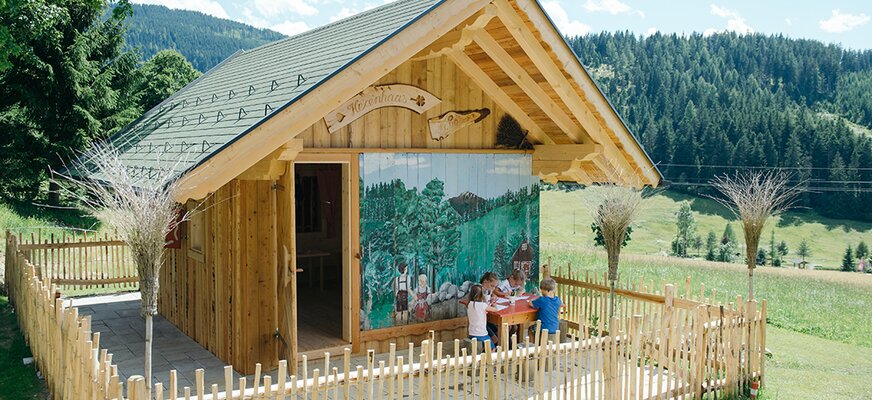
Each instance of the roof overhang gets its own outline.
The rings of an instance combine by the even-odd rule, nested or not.
[[[182,176],[178,201],[203,198],[289,144],[297,135],[347,100],[408,60],[447,56],[500,106],[530,132],[531,140],[536,144],[533,173],[547,181],[570,180],[586,184],[609,182],[636,187],[657,186],[662,178],[659,172],[536,0],[443,0],[387,38],[327,78]]]

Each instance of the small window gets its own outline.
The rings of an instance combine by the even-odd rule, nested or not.
[[[297,175],[295,191],[296,195],[296,233],[318,233],[322,232],[322,220],[319,188],[317,176],[313,175]]]
[[[189,210],[193,209],[188,222],[188,234],[187,236],[190,250],[197,253],[202,254],[204,249],[205,233],[205,214],[201,208],[189,207]]]

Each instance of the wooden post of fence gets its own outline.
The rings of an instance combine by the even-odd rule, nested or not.
[[[139,375],[135,375],[128,378],[127,383],[127,400],[148,400],[145,381],[145,378]]]

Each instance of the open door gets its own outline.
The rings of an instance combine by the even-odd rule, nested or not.
[[[287,360],[291,373],[296,373],[297,347],[297,295],[296,291],[297,283],[296,242],[295,226],[294,199],[295,195],[294,162],[290,160],[283,175],[276,183],[275,191],[276,199],[278,270],[277,289],[278,303],[278,331],[279,337],[278,358]]]
[[[348,155],[339,160],[334,155],[321,159],[314,154],[300,154],[295,162],[290,162],[283,176],[277,183],[278,250],[279,256],[279,334],[281,338],[279,358],[288,360],[290,370],[294,373],[301,354],[307,354],[310,360],[322,357],[325,350],[335,354],[352,343],[357,320],[354,311],[356,265],[353,252],[356,247],[352,222],[356,216],[356,155]]]

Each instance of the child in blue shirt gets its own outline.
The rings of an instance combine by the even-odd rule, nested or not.
[[[556,296],[556,283],[554,279],[550,278],[545,278],[540,283],[541,296],[534,300],[530,301],[530,306],[538,310],[537,314],[537,318],[541,323],[541,329],[551,334],[555,333],[559,328],[559,314],[562,303],[560,299]]]

